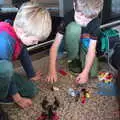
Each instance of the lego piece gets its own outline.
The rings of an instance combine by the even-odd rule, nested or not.
[[[85,92],[87,90],[84,88],[80,90],[83,92]]]
[[[80,91],[76,90],[72,89],[74,88],[69,88],[68,93],[70,95],[73,97],[79,96],[80,95]]]
[[[83,93],[83,94],[86,98],[90,98],[90,96],[89,91],[84,88],[81,90]]]
[[[61,75],[66,76],[67,74],[68,73],[61,69],[57,71],[61,74]]]
[[[52,86],[51,90],[54,91],[59,91],[59,88],[55,86]]]
[[[47,115],[43,112],[42,112],[40,117],[37,118],[37,120],[46,120],[47,119]]]
[[[116,84],[114,83],[108,83],[110,84],[104,83],[100,83],[97,85],[98,89],[97,94],[107,96],[120,96],[120,91],[119,93],[118,88]]]
[[[110,83],[111,82],[113,78],[113,74],[108,72],[100,72],[99,71],[98,76],[99,81],[102,81],[106,83]]]
[[[40,117],[37,118],[37,120],[59,120],[59,117],[56,112],[53,112],[53,114],[51,118],[49,119],[47,115],[43,112]]]
[[[71,95],[73,97],[77,96],[76,95],[74,89],[70,88],[69,87],[68,94]]]
[[[80,96],[80,92],[77,91],[75,99],[75,103],[76,102],[79,100]]]
[[[90,98],[90,94],[87,92],[86,94],[86,98]]]
[[[83,96],[81,98],[81,103],[84,104],[85,104],[86,100],[86,98],[87,97]]]

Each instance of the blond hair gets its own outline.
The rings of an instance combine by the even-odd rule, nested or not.
[[[19,10],[15,18],[14,22],[14,26],[16,26],[23,29],[23,30],[27,35],[28,36],[32,36],[30,35],[38,37],[41,40],[39,41],[44,40],[49,36],[49,35],[51,31],[51,18],[49,12],[44,8],[39,5],[39,4],[31,2],[26,2],[28,3],[24,3]]]
[[[75,11],[79,12],[79,11],[83,13],[85,15],[92,18],[93,17],[97,17],[100,12],[103,8],[103,0],[73,0],[74,4]]]

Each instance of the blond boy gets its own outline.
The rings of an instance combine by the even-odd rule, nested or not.
[[[5,101],[9,102],[8,98],[10,98],[18,105],[22,108],[26,108],[32,105],[32,100],[30,99],[36,95],[35,87],[32,82],[32,81],[37,80],[40,78],[40,73],[35,73],[32,65],[31,60],[25,47],[26,46],[37,44],[40,41],[42,41],[46,39],[49,35],[51,31],[51,18],[49,13],[45,8],[41,8],[39,4],[30,2],[27,2],[22,5],[17,14],[15,18],[13,27],[8,23],[4,22],[0,22],[0,39],[1,37],[0,51],[4,51],[0,53],[0,98],[0,102],[5,102]],[[15,76],[12,61],[18,59],[16,58],[20,58],[22,64],[24,69],[25,70],[27,75],[30,80],[26,80],[26,81],[22,79],[18,81]],[[23,89],[25,90],[27,91],[23,91]]]

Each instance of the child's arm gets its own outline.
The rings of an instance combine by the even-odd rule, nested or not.
[[[52,82],[52,83],[56,81],[57,81],[56,67],[56,62],[57,52],[60,45],[62,38],[63,40],[63,35],[59,33],[57,33],[55,39],[55,40],[51,48],[50,49],[50,54],[49,67],[49,72],[48,79],[47,77],[48,82]]]
[[[28,78],[34,81],[40,80],[41,76],[41,72],[40,71],[36,72],[34,71],[34,67],[33,67],[31,58],[25,46],[24,45],[19,56],[20,61],[26,73]]]
[[[96,51],[96,46],[97,40],[90,40],[90,42],[87,54],[86,55],[85,66],[83,70],[78,76],[76,79],[76,82],[79,83],[85,83],[89,80],[88,79],[89,72],[91,68],[95,57]]]
[[[85,66],[83,70],[83,72],[89,73],[90,70],[92,66],[96,53],[96,46],[97,40],[90,40],[90,43],[86,57]]]

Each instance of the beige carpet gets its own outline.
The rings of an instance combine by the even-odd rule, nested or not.
[[[50,90],[50,84],[46,83],[45,80],[47,74],[48,68],[48,57],[44,57],[39,60],[35,60],[33,63],[35,70],[41,69],[43,73],[43,75],[41,81],[42,82],[37,82],[38,88],[39,86],[40,90],[38,94],[33,100],[33,105],[31,108],[23,110],[24,109],[21,109],[14,104],[15,105],[3,105],[4,110],[8,112],[10,119],[11,120],[37,120],[37,119],[40,115],[42,110],[41,103],[44,97],[47,96],[49,101],[52,103],[54,99],[54,96],[56,96],[60,102],[60,106],[57,111],[58,115],[60,116],[60,120],[118,120],[120,119],[119,115],[120,111],[118,110],[119,108],[116,97],[111,97],[96,95],[95,93],[97,90],[96,85],[98,81],[97,79],[91,79],[86,86],[86,90],[87,88],[90,92],[90,96],[92,96],[87,100],[85,104],[82,104],[81,102],[81,98],[79,98],[78,102],[75,102],[75,98],[72,97],[68,95],[68,90],[72,85],[75,78],[74,76],[70,76],[72,75],[68,72],[66,76],[64,76],[59,73],[58,72],[58,77],[59,81],[54,85],[56,86],[61,90],[57,91],[54,91],[54,92]],[[61,64],[56,68],[61,68],[66,71],[68,71],[67,69],[67,66],[65,64],[65,60],[61,61],[63,62],[58,62]],[[24,74],[24,72],[22,68],[17,68],[16,71],[22,74]]]

